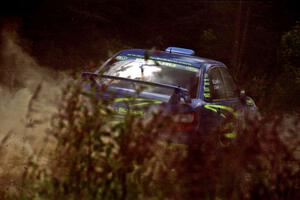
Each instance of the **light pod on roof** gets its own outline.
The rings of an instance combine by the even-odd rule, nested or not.
[[[174,47],[169,47],[165,49],[166,52],[179,54],[190,55],[195,55],[195,54],[194,50],[184,48]]]

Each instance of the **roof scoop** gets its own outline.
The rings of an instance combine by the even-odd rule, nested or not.
[[[166,52],[179,54],[190,55],[195,55],[195,54],[194,50],[184,48],[174,47],[169,47],[165,49]]]

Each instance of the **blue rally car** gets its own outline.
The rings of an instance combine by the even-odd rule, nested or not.
[[[231,121],[227,119],[237,119],[240,113],[247,111],[256,111],[256,106],[253,100],[238,89],[226,66],[221,62],[196,56],[193,50],[175,47],[168,47],[165,51],[134,49],[125,50],[121,51],[105,62],[99,69],[94,72],[83,72],[81,76],[90,78],[99,87],[104,84],[108,86],[107,94],[103,96],[114,96],[114,108],[120,115],[124,114],[131,108],[136,114],[143,115],[145,111],[151,106],[159,106],[175,118],[179,128],[178,132],[187,132],[198,131],[207,134],[217,129],[226,122]],[[231,138],[235,138],[235,133],[232,128],[224,133],[224,137]],[[130,104],[128,100],[134,98],[134,102]]]

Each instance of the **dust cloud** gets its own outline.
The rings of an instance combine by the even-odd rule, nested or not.
[[[45,67],[41,67],[20,45],[20,41],[17,32],[16,28],[10,26],[4,28],[1,32],[1,43],[2,45],[0,55],[0,164],[0,188],[4,188],[10,189],[17,185],[29,157],[47,146],[51,145],[51,137],[47,135],[47,129],[50,125],[50,120],[52,115],[56,110],[56,103],[65,79],[62,73],[53,71]],[[45,157],[45,163],[47,158]]]

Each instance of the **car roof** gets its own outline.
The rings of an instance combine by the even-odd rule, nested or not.
[[[151,59],[155,59],[179,63],[179,64],[188,65],[196,68],[200,68],[204,66],[204,64],[215,65],[220,65],[225,66],[223,63],[218,61],[206,58],[195,56],[188,55],[176,53],[172,53],[164,51],[155,50],[135,49],[126,49],[128,50],[123,50],[118,53],[117,55],[123,55],[143,58],[147,56],[147,51],[150,58]]]

